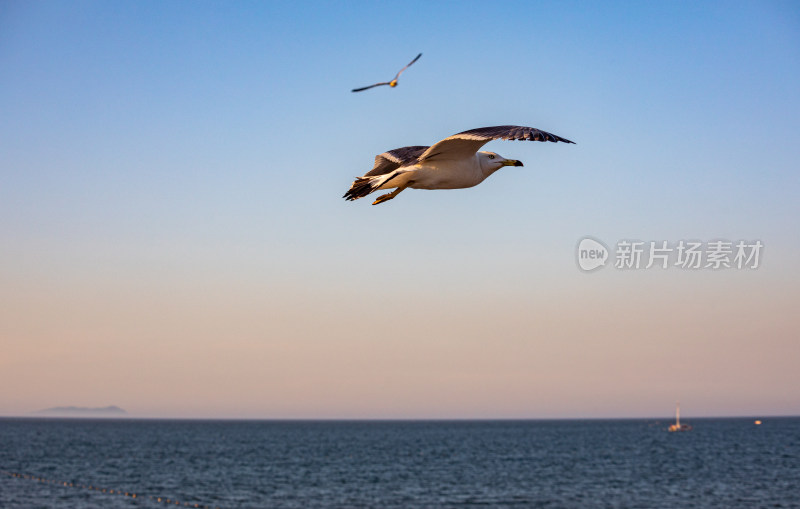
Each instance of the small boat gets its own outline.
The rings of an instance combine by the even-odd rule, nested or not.
[[[692,426],[687,424],[680,424],[680,407],[679,402],[676,405],[676,423],[669,426],[668,431],[671,432],[677,432],[690,431],[692,428]]]

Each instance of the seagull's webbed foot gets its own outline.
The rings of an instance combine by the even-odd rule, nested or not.
[[[396,192],[392,192],[384,195],[379,196],[372,204],[372,205],[376,205],[392,199],[398,194]]]
[[[414,181],[410,181],[393,191],[389,193],[379,196],[371,205],[376,205],[395,198],[398,194],[408,187],[414,183]]]

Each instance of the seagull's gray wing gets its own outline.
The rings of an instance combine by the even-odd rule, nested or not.
[[[363,177],[383,175],[403,166],[413,165],[419,160],[419,156],[430,147],[424,146],[410,146],[395,149],[385,152],[376,156],[373,169],[366,173]]]
[[[422,55],[422,53],[420,53],[408,64],[397,73],[394,79],[397,80],[403,71],[405,70],[417,61]]]
[[[455,160],[468,158],[474,155],[483,145],[495,139],[541,141],[572,143],[574,142],[547,132],[535,128],[522,126],[497,126],[473,129],[453,135],[438,142],[430,147],[419,157],[419,161],[446,160]]]
[[[391,83],[389,82],[380,82],[382,83],[377,83],[372,85],[350,90],[353,92],[358,92],[373,88],[374,87],[385,85],[389,85]]]

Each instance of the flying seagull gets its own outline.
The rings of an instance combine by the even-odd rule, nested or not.
[[[495,139],[574,143],[569,140],[535,128],[520,126],[497,126],[473,129],[447,137],[431,146],[409,146],[388,151],[376,156],[373,169],[361,177],[357,177],[343,197],[349,201],[364,197],[378,190],[396,188],[393,192],[379,196],[372,204],[376,205],[392,199],[407,188],[422,189],[453,189],[474,187],[503,166],[523,166],[522,162],[505,158],[493,152],[478,151],[483,145]]]
[[[403,71],[416,62],[422,55],[420,52],[413,60],[397,73],[395,77],[391,81],[378,83],[368,86],[360,88],[354,89],[353,88],[352,92],[358,92],[366,90],[377,86],[388,85],[393,88],[397,86],[399,77]]]

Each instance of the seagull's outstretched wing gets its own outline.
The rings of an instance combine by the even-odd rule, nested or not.
[[[385,85],[389,85],[391,83],[389,82],[380,82],[382,83],[378,83],[368,86],[355,89],[352,89],[352,92],[358,92],[373,88],[374,87]]]
[[[354,92],[358,92],[370,89],[371,88],[384,85],[389,85],[393,87],[397,85],[397,80],[403,71],[416,62],[422,55],[422,53],[420,53],[408,64],[397,73],[393,80],[386,82],[377,83],[369,86],[353,89],[350,91]]]
[[[430,147],[424,146],[410,146],[391,150],[383,153],[376,156],[373,169],[366,173],[363,177],[384,175],[402,166],[414,165],[419,159],[419,156]]]
[[[496,139],[542,141],[571,143],[575,142],[535,128],[522,126],[496,126],[473,129],[453,135],[438,142],[431,146],[419,157],[419,161],[446,160],[454,160],[467,158],[473,156],[484,144]]]
[[[395,80],[397,80],[403,71],[405,70],[417,61],[422,55],[422,53],[420,53],[408,64],[397,73],[394,79]]]

